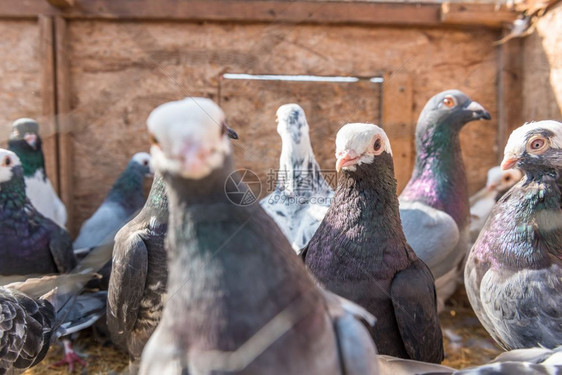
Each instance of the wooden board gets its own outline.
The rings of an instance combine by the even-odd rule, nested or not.
[[[335,186],[335,135],[344,124],[352,122],[370,122],[380,124],[381,84],[364,81],[350,83],[253,80],[221,79],[220,84],[220,105],[228,115],[228,124],[239,133],[240,139],[234,143],[236,167],[249,169],[255,172],[262,182],[262,197],[270,193],[275,187],[275,178],[271,178],[279,168],[279,158],[281,150],[281,141],[277,132],[276,113],[278,106],[289,103],[297,103],[304,109],[310,129],[310,138],[317,161],[325,172],[326,179]]]
[[[243,1],[237,0],[194,0],[188,1],[166,0],[75,0],[3,0],[3,6],[0,10],[0,18],[32,18],[40,14],[61,16],[68,18],[159,20],[242,22],[265,22],[329,24],[393,25],[426,26],[458,26],[477,25],[494,28],[499,28],[517,18],[517,13],[504,5],[460,3],[444,4],[427,1],[417,3],[403,2],[330,1],[312,1],[264,0]]]
[[[222,73],[229,73],[375,77],[403,73],[410,77],[411,85],[397,102],[405,107],[394,106],[386,119],[374,116],[366,119],[357,117],[353,121],[369,120],[398,125],[392,132],[392,138],[401,139],[403,151],[413,146],[413,129],[418,115],[427,100],[437,92],[457,87],[485,106],[495,116],[493,121],[469,124],[461,135],[471,192],[477,191],[484,183],[487,169],[497,163],[496,154],[497,115],[496,104],[497,50],[491,43],[500,37],[497,33],[484,30],[472,31],[425,29],[376,28],[352,26],[279,25],[253,24],[93,21],[68,20],[67,24],[70,115],[68,123],[72,148],[72,201],[75,205],[74,220],[78,225],[89,216],[102,201],[114,180],[135,152],[149,150],[144,120],[157,104],[189,96],[206,96],[217,100]],[[270,114],[264,117],[266,124],[272,126],[266,141],[260,142],[260,136],[242,133],[252,139],[258,154],[268,154],[268,167],[278,165],[279,140],[273,127],[276,103],[268,106]],[[338,127],[334,125],[326,139],[313,138],[313,144],[325,165],[331,168],[333,163],[333,141]],[[399,181],[402,185],[410,173],[413,147],[401,157]],[[363,100],[362,95],[348,95],[344,91],[335,91],[333,102],[348,105]],[[310,116],[315,116],[313,107],[307,108],[306,101],[314,104],[315,98],[304,92],[299,96]],[[223,102],[229,117],[237,117],[240,110]],[[236,90],[220,92],[234,97]],[[400,91],[401,83],[390,89]],[[311,121],[311,128],[318,126]]]

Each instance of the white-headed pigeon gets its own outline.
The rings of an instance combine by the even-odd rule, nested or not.
[[[306,264],[319,281],[329,290],[362,306],[377,318],[377,323],[370,331],[380,353],[439,364],[443,358],[443,341],[436,308],[436,295],[433,276],[427,266],[416,255],[407,242],[401,226],[391,147],[385,132],[374,124],[353,123],[341,127],[336,138],[336,170],[340,172],[334,200],[319,228],[302,254]]]
[[[562,123],[554,121],[541,121],[526,124],[515,130],[510,136],[504,152],[503,169],[517,167],[523,171],[524,177],[497,202],[470,253],[465,267],[465,285],[470,303],[483,326],[499,345],[508,350],[540,346],[552,349],[562,343],[562,224],[561,191],[557,182],[562,168]]]
[[[303,110],[298,104],[284,104],[277,110],[277,131],[282,141],[282,147],[279,170],[276,171],[277,182],[274,190],[260,202],[265,211],[273,218],[288,239],[295,251],[299,251],[308,244],[326,213],[333,197],[333,191],[322,175],[320,167],[316,161],[311,145],[309,135],[309,127]]]
[[[146,121],[154,143],[151,149],[154,166],[166,181],[170,214],[167,240],[169,269],[168,295],[161,322],[144,349],[141,361],[140,374],[231,373],[268,374],[377,374],[375,349],[366,329],[356,316],[366,319],[369,314],[359,307],[347,308],[351,303],[321,292],[275,223],[258,204],[246,205],[229,193],[249,189],[234,170],[231,145],[226,134],[225,117],[221,109],[211,100],[202,98],[188,98],[182,101],[163,104],[154,110]]]

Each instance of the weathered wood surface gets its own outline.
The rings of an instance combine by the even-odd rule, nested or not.
[[[524,121],[536,121],[550,119],[562,121],[562,4],[559,4],[538,21],[535,32],[523,40],[523,83],[522,87],[523,99],[522,117]],[[512,129],[522,124],[513,124]]]
[[[222,96],[228,95],[234,103],[252,99],[259,103],[262,96],[273,100],[275,87],[254,88],[255,96],[250,98],[252,90],[241,90],[237,99],[236,91],[218,83],[222,73],[334,75],[372,77],[402,71],[411,77],[411,99],[392,106],[413,123],[389,131],[406,151],[408,162],[396,162],[396,170],[402,187],[410,173],[413,157],[413,124],[426,101],[437,92],[451,88],[461,89],[489,109],[495,120],[470,124],[461,134],[471,191],[483,186],[487,169],[497,162],[496,130],[497,126],[496,98],[497,50],[492,44],[499,34],[489,31],[452,31],[385,28],[270,25],[105,22],[93,21],[69,21],[68,26],[71,97],[71,123],[73,156],[73,202],[76,206],[76,221],[81,222],[93,212],[133,153],[148,149],[145,121],[148,114],[157,104],[191,95],[204,95],[218,100],[220,86]],[[274,114],[278,103],[287,96],[283,94],[257,114],[224,102],[228,116],[235,120],[245,115],[249,124],[268,124],[267,142],[260,139],[265,133],[262,127],[252,135],[251,126],[231,121],[232,125],[242,127],[238,145],[263,158],[263,162],[244,164],[261,173],[263,168],[278,168],[279,138],[275,130]],[[324,101],[302,95],[313,133],[312,142],[323,168],[332,169],[335,132],[340,125],[330,124],[329,135],[312,120],[317,115],[316,108],[330,108]],[[346,94],[342,90],[330,103],[351,108],[356,104],[373,98]],[[375,115],[368,118],[354,118],[353,121],[378,121]]]
[[[3,0],[3,6],[0,10],[0,18],[33,18],[39,14],[63,16],[69,18],[125,19],[242,22],[271,22],[294,23],[338,24],[389,25],[432,26],[444,25],[451,26],[477,25],[500,29],[504,23],[512,21],[517,17],[517,13],[502,5],[475,3],[477,4],[462,3],[442,4],[438,2],[423,1],[418,3],[408,2],[322,1],[257,0],[251,1],[229,0],[192,0],[188,1],[166,0],[46,0]]]

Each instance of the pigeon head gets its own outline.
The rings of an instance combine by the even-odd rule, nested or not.
[[[231,155],[232,151],[228,137],[232,137],[226,124],[225,116],[221,108],[210,99],[202,98],[187,98],[182,100],[166,103],[153,110],[146,121],[150,133],[152,145],[151,150],[153,167],[162,174],[171,174],[194,180],[202,179],[223,166],[225,159]]]
[[[284,139],[288,137],[296,144],[300,144],[303,135],[308,135],[309,128],[304,111],[298,104],[286,104],[279,107],[276,114],[277,130],[278,134]]]
[[[28,148],[31,150],[40,150],[42,143],[41,139],[39,135],[39,124],[35,120],[28,118],[22,118],[15,121],[12,125],[12,130],[9,138],[10,142],[19,142],[23,146]]]
[[[381,128],[374,124],[358,123],[345,124],[338,132],[336,139],[336,171],[346,170],[352,172],[356,171],[357,167],[363,164],[372,164],[376,157],[384,153],[392,156],[392,152],[389,140],[385,132]]]
[[[502,170],[500,166],[492,167],[489,171],[488,170],[486,188],[491,191],[494,190],[501,192],[505,192],[514,185],[522,178],[522,174],[520,170],[514,169]]]
[[[485,110],[483,106],[476,102],[471,100],[467,95],[458,90],[446,90],[432,97],[427,103],[420,114],[417,131],[418,135],[431,133],[432,134],[449,134],[457,132],[467,123],[473,121],[483,119],[487,120],[491,119],[489,112]]]
[[[502,169],[509,169],[515,167],[519,168],[526,172],[531,172],[549,170],[557,170],[562,168],[562,123],[556,121],[549,120],[536,122],[527,123],[513,131],[509,138],[504,151],[504,158],[501,165]]]
[[[149,154],[145,152],[141,152],[137,153],[132,157],[131,162],[134,163],[135,167],[139,169],[145,176],[149,177],[153,175],[153,171],[151,165],[151,159],[150,154]]]
[[[17,155],[13,152],[4,149],[0,149],[0,184],[10,181],[14,175],[19,175],[23,182],[23,177],[21,169],[21,164],[20,160]]]

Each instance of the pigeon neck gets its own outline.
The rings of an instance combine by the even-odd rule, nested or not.
[[[123,173],[118,178],[114,184],[107,197],[107,200],[117,202],[128,209],[136,210],[143,205],[144,201],[143,186],[145,175],[145,173],[141,165],[131,160]]]
[[[0,184],[0,216],[3,217],[10,216],[10,211],[22,209],[26,205],[27,200],[25,192],[25,184],[23,176],[23,169],[19,166],[12,168],[12,178],[8,181],[4,182]]]
[[[168,208],[168,198],[166,190],[166,185],[161,175],[157,171],[154,176],[153,182],[143,210],[147,210],[151,212],[163,212],[166,216],[167,220]]]
[[[559,224],[562,220],[562,210],[560,206],[561,194],[560,188],[557,183],[557,171],[551,171],[546,173],[526,174],[521,181],[505,195],[500,200],[492,213],[493,217],[498,218],[484,228],[493,228],[485,233],[493,237],[488,239],[484,236],[483,241],[491,241],[496,242],[498,246],[477,247],[474,252],[481,253],[491,251],[495,254],[494,258],[501,259],[501,267],[506,265],[516,268],[522,267],[539,269],[550,266],[554,257],[558,261],[562,260],[562,250],[560,246],[562,235]],[[505,233],[499,237],[497,233]]]
[[[279,170],[277,174],[277,189],[289,193],[302,195],[322,188],[329,189],[329,186],[322,176],[320,168],[314,157],[309,137],[303,134],[298,144],[291,139],[283,139]]]
[[[427,131],[416,134],[416,162],[412,177],[401,195],[401,200],[408,201],[419,201],[439,210],[444,211],[450,215],[461,228],[468,224],[469,212],[469,200],[466,175],[460,147],[459,132],[453,129],[448,133],[442,130],[437,132],[434,127],[433,131]]]
[[[396,183],[392,163],[392,158],[387,152],[375,157],[373,164],[360,165],[355,172],[344,171],[338,181],[338,185],[335,195],[335,203],[330,208],[327,214],[327,222],[334,226],[332,232],[344,237],[340,240],[347,244],[347,250],[354,255],[380,267],[383,262],[393,271],[402,268],[414,255],[406,241],[401,224],[396,193]]]
[[[37,148],[33,149],[23,140],[13,140],[9,141],[9,149],[15,153],[20,158],[23,168],[23,173],[25,177],[30,177],[35,175],[38,170],[42,172],[43,180],[45,180],[46,176],[44,158],[41,146],[41,142],[38,138]]]

